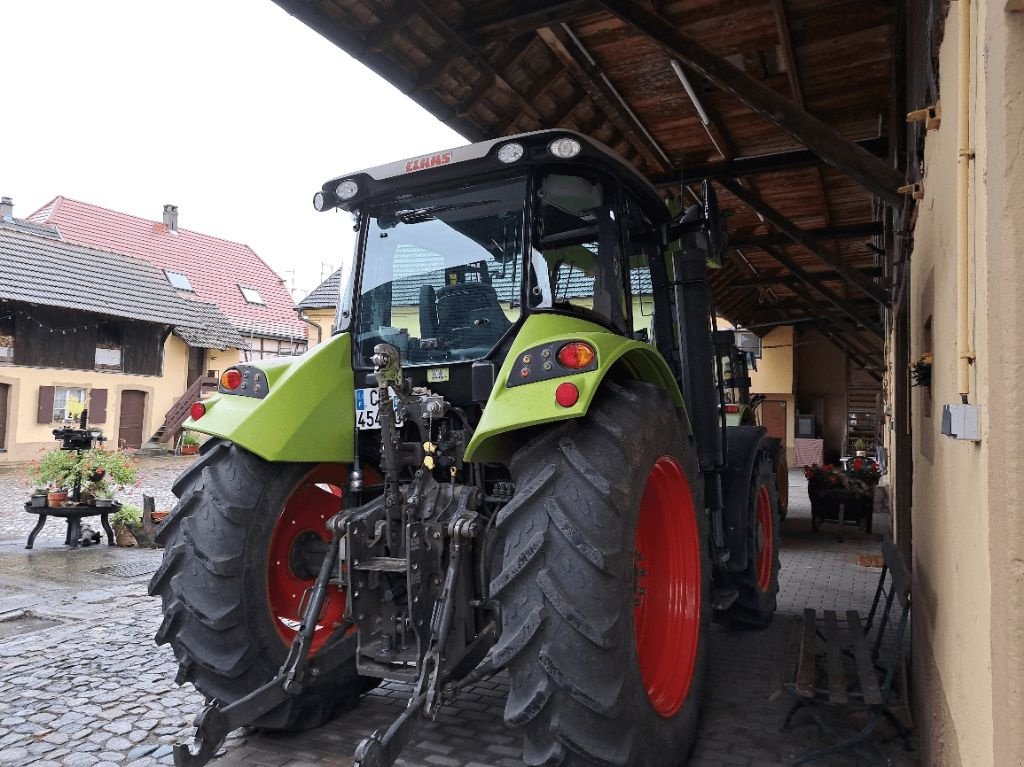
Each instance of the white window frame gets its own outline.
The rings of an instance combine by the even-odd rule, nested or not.
[[[52,422],[57,423],[63,423],[68,421],[66,410],[66,406],[69,396],[74,396],[78,398],[81,403],[88,403],[89,389],[84,387],[69,387],[55,386],[53,403]]]
[[[179,291],[192,292],[194,293],[195,291],[188,277],[185,273],[174,270],[164,269],[165,277],[172,288]],[[172,275],[175,277],[180,277],[184,282],[187,287],[183,287],[175,284]]]
[[[257,288],[250,286],[246,286],[239,284],[238,286],[245,301],[249,304],[265,306],[267,305],[265,300],[262,296]]]

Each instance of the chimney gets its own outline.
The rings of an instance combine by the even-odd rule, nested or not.
[[[176,232],[178,231],[178,206],[171,204],[165,204],[163,208],[163,223],[165,224],[169,231]]]
[[[13,200],[9,197],[5,196],[0,199],[0,220],[13,221]]]

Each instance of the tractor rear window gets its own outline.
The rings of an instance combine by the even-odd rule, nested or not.
[[[369,368],[374,345],[385,341],[399,348],[404,365],[479,359],[488,353],[519,316],[522,273],[523,215],[526,181],[520,178],[389,203],[370,211],[354,329],[359,363]]]

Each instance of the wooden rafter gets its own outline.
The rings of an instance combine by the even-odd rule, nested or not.
[[[787,286],[804,283],[799,278],[787,273],[775,273],[769,274],[761,273],[761,276],[738,280],[734,280],[728,283],[727,288],[736,289],[776,285]],[[842,281],[842,277],[833,271],[826,272],[809,272],[810,279],[815,283]],[[860,270],[868,276],[878,276],[882,272],[878,267]]]
[[[881,222],[865,223],[810,229],[805,231],[811,236],[818,239],[866,239],[877,236],[883,233],[884,227]],[[764,245],[779,245],[791,242],[791,238],[779,231],[768,235],[736,235],[730,236],[729,245],[736,247],[760,247]]]
[[[856,323],[862,326],[879,339],[883,338],[882,329],[878,324],[865,317],[855,305],[840,296],[816,279],[813,274],[805,270],[789,256],[780,250],[767,246],[763,250],[768,255],[784,267],[805,286],[812,289]]]
[[[517,106],[540,127],[545,123],[544,118],[531,103],[508,82],[500,72],[496,71],[490,63],[479,51],[469,44],[423,0],[415,0],[411,5],[422,18],[433,27],[436,32],[452,46],[453,52],[457,53],[476,68],[484,78],[491,77],[494,87],[505,92],[516,102]]]
[[[536,30],[542,27],[567,22],[589,7],[594,8],[591,0],[570,0],[566,2],[548,2],[544,0],[531,0],[514,3],[510,6],[503,0],[496,8],[480,7],[474,9],[471,22],[459,26],[459,32],[470,40],[485,40],[497,38],[508,40]]]
[[[661,147],[655,143],[645,128],[631,111],[626,107],[596,63],[584,52],[561,24],[538,28],[537,34],[571,75],[583,88],[591,99],[656,172],[665,172],[671,165]]]
[[[667,174],[652,176],[651,181],[657,186],[675,185],[698,182],[706,178],[734,178],[766,173],[779,172],[819,166],[822,162],[821,158],[811,150],[802,149],[750,157],[740,157],[730,160],[697,165],[685,165],[680,169]],[[884,157],[888,150],[888,141],[884,138],[873,138],[854,142],[877,157]]]
[[[719,179],[717,183],[762,216],[791,239],[815,255],[842,275],[845,280],[860,289],[880,304],[887,305],[888,298],[884,290],[851,266],[842,256],[832,252],[817,239],[788,219],[758,196],[752,193],[733,180]]]
[[[897,191],[903,183],[903,174],[864,150],[766,85],[750,76],[673,26],[664,24],[658,16],[629,0],[599,0],[600,4],[613,14],[664,48],[669,54],[699,73],[795,138],[829,163],[892,205],[901,205],[904,197]]]
[[[773,12],[780,40],[783,58],[787,66],[787,74],[794,101],[801,109],[806,110],[806,106],[798,70],[798,64],[793,47],[785,5],[785,0],[771,0]],[[831,225],[831,216],[828,199],[822,172],[820,168],[814,168],[814,177],[822,209],[822,215],[826,226]]]

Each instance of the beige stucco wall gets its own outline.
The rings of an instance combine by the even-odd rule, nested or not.
[[[307,326],[307,334],[308,348],[311,348],[320,343],[326,342],[331,336],[332,328],[335,316],[335,308],[329,308],[327,309],[307,310],[301,311],[301,316],[310,322],[314,323],[320,330],[319,335],[316,328]]]
[[[981,442],[956,441],[940,434],[942,404],[959,403],[956,378],[956,308],[957,4],[953,4],[939,56],[943,123],[926,141],[924,190],[911,260],[911,358],[930,351],[934,356],[932,391],[912,390],[914,444],[913,527],[914,623],[917,721],[922,728],[923,763],[931,765],[1014,765],[1024,763],[1024,544],[1024,512],[1020,487],[1024,425],[1020,396],[1024,349],[1020,331],[1024,297],[1024,13],[1007,11],[1006,0],[975,3],[973,142],[976,156],[971,173],[970,221],[971,229],[970,268],[971,330],[976,360],[971,372],[970,402],[981,407]]]
[[[765,394],[771,400],[781,400],[786,402],[786,439],[787,461],[792,466],[794,462],[795,418],[796,409],[795,386],[795,332],[793,326],[781,326],[774,329],[762,338],[762,358],[757,361],[757,370],[751,372],[751,394]]]
[[[188,348],[180,339],[172,335],[165,341],[163,371],[162,376],[147,376],[83,370],[6,366],[0,368],[0,383],[9,384],[7,453],[0,453],[0,463],[20,462],[36,458],[39,451],[56,447],[52,432],[57,424],[37,424],[39,386],[53,386],[108,390],[106,421],[101,426],[110,446],[116,446],[119,426],[121,393],[126,390],[137,390],[147,393],[144,418],[144,438],[151,436],[163,421],[164,414],[184,391],[187,370]]]

